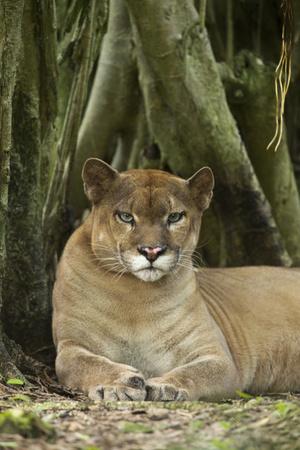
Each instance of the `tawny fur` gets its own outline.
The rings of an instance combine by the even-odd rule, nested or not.
[[[192,266],[191,255],[198,239],[202,213],[209,204],[213,182],[209,171],[202,172],[188,182],[160,171],[130,171],[119,175],[99,160],[90,160],[83,173],[86,193],[93,202],[92,212],[86,221],[69,239],[59,265],[53,296],[53,333],[57,352],[56,369],[59,380],[64,384],[85,391],[92,399],[129,400],[193,400],[199,399],[218,400],[234,396],[237,390],[259,393],[300,390],[300,271],[293,269],[262,267],[250,267],[231,269],[196,269]],[[164,271],[145,269],[142,275],[129,271],[143,260],[136,247],[140,244],[154,245],[167,244],[167,253],[159,258]],[[121,222],[116,213],[120,209],[134,215],[136,222],[135,227]],[[165,218],[173,211],[185,211],[185,217],[176,224],[168,225]],[[149,273],[157,273],[153,282]],[[145,281],[138,276],[149,279]]]

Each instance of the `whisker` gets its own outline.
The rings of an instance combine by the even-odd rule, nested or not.
[[[189,270],[193,270],[193,266],[188,265],[180,263],[179,261],[176,266],[177,267],[181,267],[185,268]]]
[[[115,257],[100,257],[102,256],[98,257],[99,260],[104,261],[115,261],[118,259]]]
[[[104,268],[109,267],[113,268],[112,267],[116,268],[120,268],[120,265],[117,263],[107,263],[109,264],[104,264],[99,267]]]
[[[120,279],[124,274],[127,270],[126,267],[122,267],[124,268],[122,269],[113,277],[116,278],[117,281],[121,280]]]

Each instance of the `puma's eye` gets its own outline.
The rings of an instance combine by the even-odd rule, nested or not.
[[[168,217],[168,223],[174,223],[179,222],[182,217],[183,217],[184,213],[185,212],[175,212],[171,213]]]
[[[130,223],[130,224],[134,223],[134,219],[132,215],[130,213],[124,212],[118,212],[117,215],[120,220],[126,223]]]

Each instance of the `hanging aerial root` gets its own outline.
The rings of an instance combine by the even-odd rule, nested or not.
[[[275,84],[276,106],[276,127],[274,136],[266,148],[269,149],[274,144],[274,151],[277,151],[278,148],[282,139],[283,129],[283,120],[286,97],[291,78],[291,61],[293,37],[293,13],[292,0],[283,0],[281,5],[283,17],[282,35],[281,54],[280,59],[275,71]]]

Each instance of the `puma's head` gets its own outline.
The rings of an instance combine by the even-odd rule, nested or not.
[[[121,274],[130,273],[144,281],[156,281],[167,274],[182,266],[191,265],[191,257],[197,243],[203,211],[208,208],[211,199],[214,182],[212,171],[207,167],[201,169],[189,179],[185,180],[171,174],[157,170],[131,170],[119,173],[103,161],[92,157],[86,161],[83,170],[84,189],[93,206],[92,215],[92,234],[91,241],[93,252],[104,269]]]

